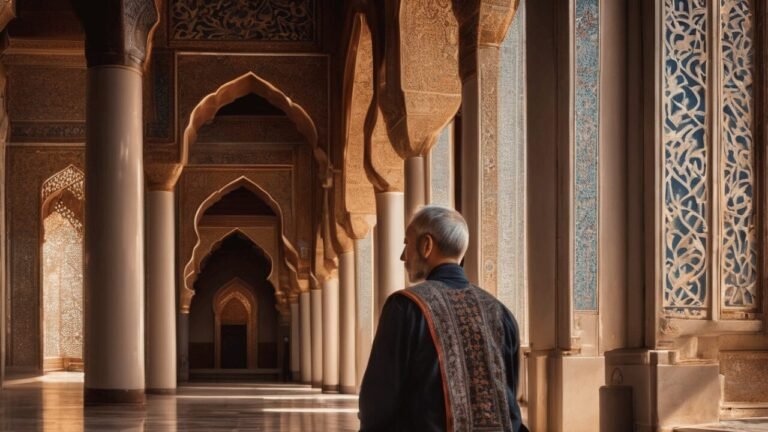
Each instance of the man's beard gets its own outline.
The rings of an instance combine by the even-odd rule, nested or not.
[[[409,280],[414,283],[420,281],[424,280],[428,275],[428,266],[426,260],[420,258],[412,263],[411,269],[409,269]]]

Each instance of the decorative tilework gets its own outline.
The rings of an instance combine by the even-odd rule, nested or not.
[[[576,64],[574,178],[574,279],[573,283],[574,309],[581,311],[597,311],[598,239],[599,126],[599,29],[599,0],[576,0],[576,49],[575,60]]]
[[[755,212],[753,201],[754,165],[753,123],[754,103],[752,87],[754,64],[752,13],[749,0],[721,0],[721,20],[722,36],[721,51],[723,84],[722,91],[723,126],[722,159],[722,210],[722,295],[724,308],[755,309],[757,305],[757,236]]]
[[[516,318],[519,325],[521,344],[528,345],[528,340],[526,252],[527,248],[526,227],[526,193],[527,187],[526,154],[526,106],[527,96],[526,92],[525,7],[525,0],[521,0],[519,7],[506,37],[501,46],[500,59],[499,102],[498,124],[499,128],[499,143],[497,147],[498,173],[498,190],[497,209],[499,232],[498,267],[498,297],[510,310]]]
[[[665,278],[663,296],[663,308],[669,316],[703,318],[707,317],[708,291],[708,188],[707,183],[708,163],[706,119],[707,53],[706,39],[707,11],[705,0],[665,0],[663,107],[664,111],[664,207],[663,214]]]
[[[453,130],[452,124],[448,124],[440,134],[436,143],[431,150],[431,203],[448,207],[452,207],[453,199],[452,200],[451,174],[453,163],[452,157],[453,147],[451,143],[451,137]]]
[[[55,211],[44,220],[43,269],[44,333],[44,356],[81,359],[83,346],[83,311],[82,307],[83,285],[83,256],[82,233],[66,216],[58,211]]]
[[[315,39],[316,13],[315,0],[221,0],[217,1],[195,0],[172,0],[170,9],[171,35],[172,40],[181,41],[193,40],[224,41],[269,41],[274,42],[311,41]]]

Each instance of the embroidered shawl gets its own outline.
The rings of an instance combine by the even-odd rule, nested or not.
[[[504,311],[500,302],[483,290],[475,286],[459,289],[448,288],[435,281],[428,281],[399,292],[414,301],[420,308],[427,322],[438,355],[445,399],[447,431],[466,432],[475,431],[492,432],[513,431],[506,391],[506,379],[502,350],[504,338],[502,319]]]

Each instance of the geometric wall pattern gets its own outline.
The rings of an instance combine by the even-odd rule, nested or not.
[[[598,270],[599,158],[599,119],[600,43],[599,0],[576,0],[575,21],[575,104],[574,189],[573,193],[574,201],[573,233],[574,263],[573,276],[574,310],[583,311],[596,311],[598,307]]]
[[[755,178],[753,129],[754,117],[753,79],[754,57],[752,14],[749,0],[721,0],[721,12],[722,122],[722,213],[722,252],[721,263],[723,308],[755,309],[757,305],[758,258],[757,247],[757,236],[753,185]]]
[[[44,241],[42,250],[43,268],[44,338],[44,357],[49,358],[54,357],[82,359],[83,351],[83,259],[82,231],[73,226],[67,218],[58,211],[54,211],[44,219]]]
[[[707,132],[706,128],[707,88],[707,7],[705,0],[680,1],[676,0],[665,0],[663,112],[664,120],[664,257],[665,282],[663,293],[663,306],[668,316],[706,318],[708,299],[708,229],[707,214],[709,205]]]
[[[711,316],[711,301],[719,301],[723,310],[755,311],[759,306],[757,218],[754,202],[755,177],[754,114],[753,80],[754,76],[754,32],[751,0],[714,0],[721,13],[709,16],[707,0],[665,0],[663,111],[664,131],[664,265],[663,307],[667,316],[687,318],[707,318]],[[708,49],[707,29],[710,25],[720,30],[720,39],[713,49]],[[707,76],[709,65],[714,65],[719,73],[713,77]],[[708,98],[718,101],[717,108],[708,105]]]

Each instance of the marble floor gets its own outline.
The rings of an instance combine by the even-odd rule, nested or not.
[[[751,419],[731,420],[724,420],[717,424],[678,428],[674,430],[677,432],[768,432],[768,418],[749,418]]]
[[[83,408],[83,375],[76,373],[56,373],[40,377],[7,381],[0,395],[0,431],[55,431],[59,432],[84,431],[267,431],[308,432],[357,431],[359,424],[357,418],[358,397],[345,395],[325,395],[306,386],[287,384],[196,384],[182,385],[175,396],[148,396],[146,409],[122,409],[111,407]]]

